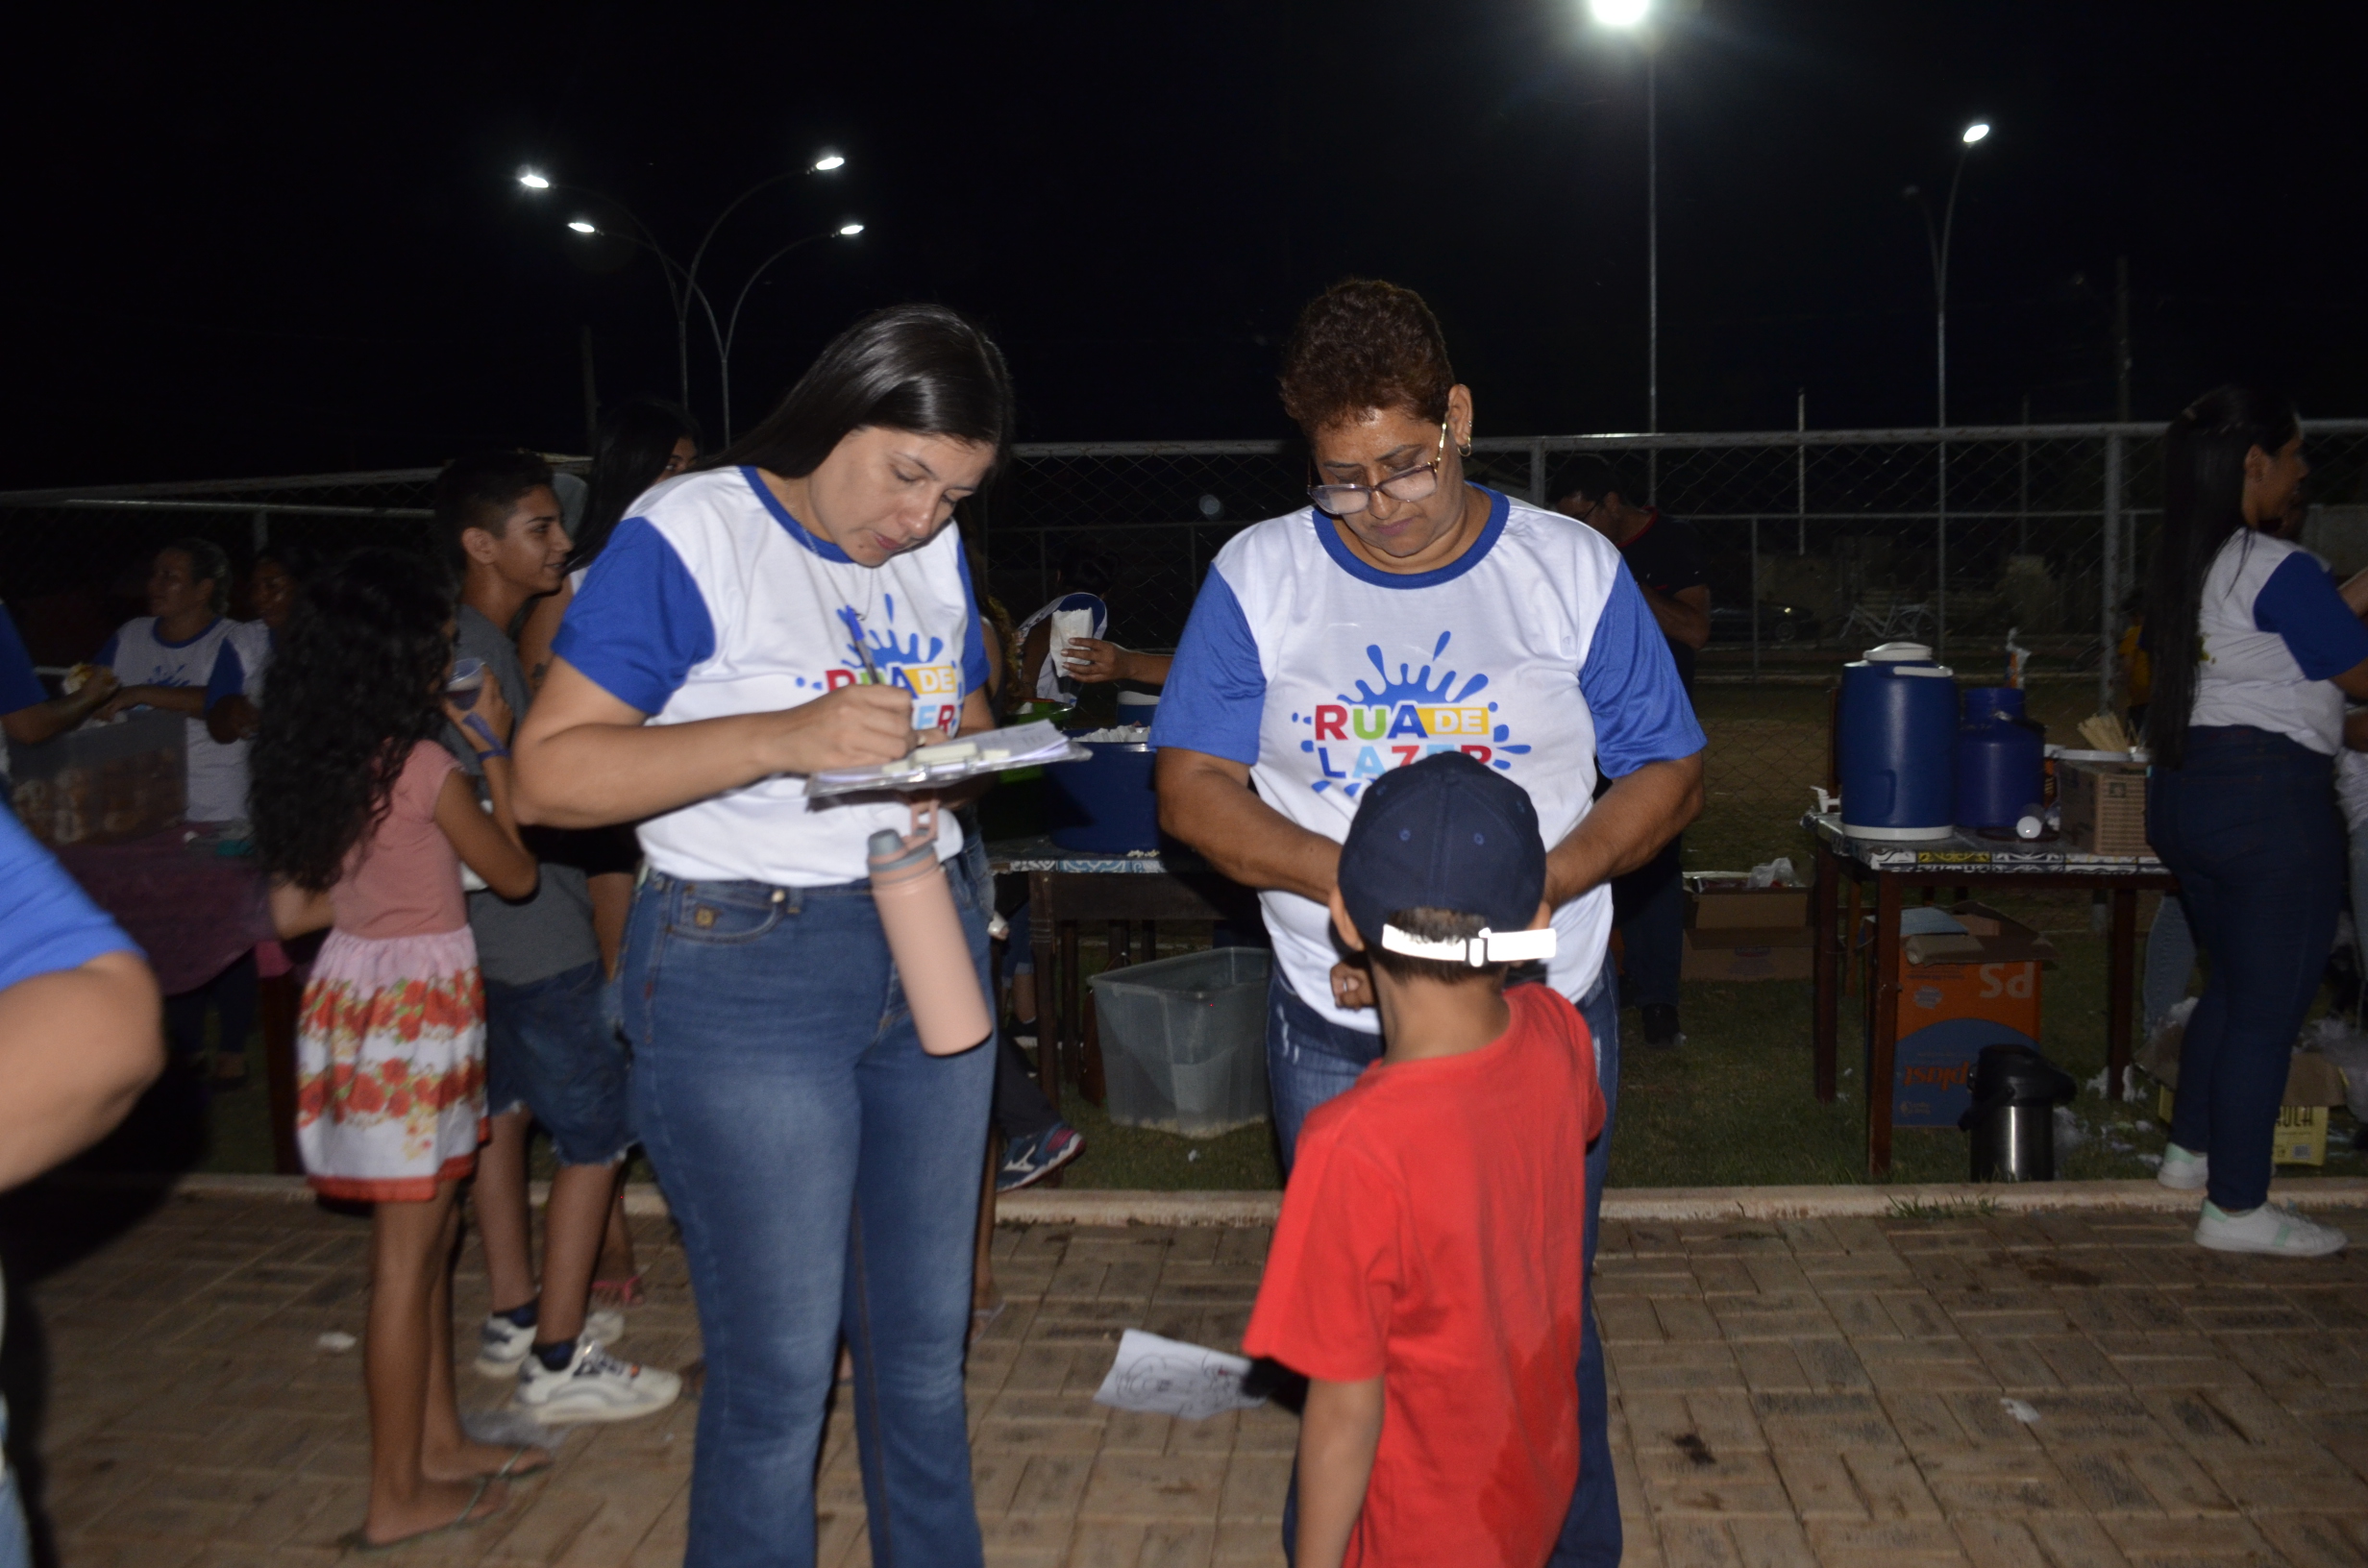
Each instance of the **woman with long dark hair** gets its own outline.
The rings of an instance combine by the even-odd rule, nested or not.
[[[876,1557],[958,1568],[983,1560],[972,1493],[962,1382],[973,1239],[995,1058],[986,1050],[934,1058],[922,1050],[866,880],[869,836],[912,829],[913,810],[893,798],[809,803],[805,774],[903,757],[921,733],[990,729],[986,658],[952,509],[983,484],[1006,447],[1014,412],[1002,355],[980,330],[949,309],[916,305],[875,313],[831,342],[764,423],[708,464],[658,486],[618,527],[566,615],[548,679],[520,734],[520,798],[529,818],[569,827],[635,821],[648,868],[631,908],[620,968],[636,1122],[680,1225],[707,1357],[686,1562],[697,1566],[813,1561],[815,1464],[840,1335],[854,1353],[859,1451]],[[964,867],[954,813],[940,814],[938,838],[970,951],[983,988],[990,896]]]
[[[524,898],[536,887],[536,864],[520,840],[510,802],[506,703],[490,681],[465,715],[442,696],[451,666],[456,596],[450,578],[432,561],[392,550],[358,550],[303,590],[288,623],[253,749],[251,805],[258,855],[275,879],[274,906],[283,937],[330,924],[299,1011],[297,1139],[309,1182],[326,1196],[372,1203],[371,1293],[363,1360],[371,1426],[371,1480],[366,1522],[349,1543],[376,1547],[470,1525],[499,1510],[499,1480],[549,1460],[539,1450],[504,1451],[471,1441],[460,1428],[453,1377],[451,1288],[458,1234],[457,1187],[473,1170],[484,1121],[483,993],[458,874],[464,863],[506,897]],[[435,736],[449,716],[482,758],[491,813]]]
[[[2298,417],[2289,402],[2260,391],[2228,385],[2204,395],[2171,423],[2164,439],[2164,518],[2151,571],[2146,610],[2154,680],[2145,731],[2152,756],[2147,801],[2149,843],[2180,881],[2180,901],[2211,964],[2206,987],[2183,1034],[2175,1116],[2158,1180],[2175,1189],[2207,1191],[2195,1240],[2215,1250],[2300,1257],[2331,1253],[2345,1245],[2345,1234],[2267,1203],[2273,1137],[2294,1041],[2318,988],[2334,933],[2346,848],[2332,791],[2332,760],[2342,744],[2345,695],[2368,696],[2368,574],[2338,590],[2315,556],[2278,536],[2308,470]]]

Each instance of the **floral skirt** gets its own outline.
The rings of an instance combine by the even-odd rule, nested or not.
[[[321,948],[303,995],[297,1041],[299,1149],[311,1187],[329,1196],[364,1201],[420,1201],[433,1196],[437,1182],[470,1175],[485,1126],[484,996],[472,932],[466,926],[453,932],[372,940],[333,930]]]

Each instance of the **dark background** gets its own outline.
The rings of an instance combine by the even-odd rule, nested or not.
[[[850,166],[780,185],[735,215],[702,274],[726,308],[750,266],[783,242],[858,215],[870,231],[786,257],[752,294],[734,367],[743,426],[855,314],[899,299],[938,298],[983,317],[1016,364],[1027,439],[1240,438],[1286,433],[1270,386],[1278,340],[1308,295],[1344,274],[1377,274],[1422,289],[1443,317],[1485,435],[1644,427],[1643,67],[1634,42],[1589,26],[1582,0],[1122,5],[996,0],[966,7],[79,8],[12,47],[6,81],[9,343],[3,486],[427,465],[483,442],[583,450],[580,332],[589,327],[603,399],[675,390],[673,324],[656,267],[626,247],[565,233],[584,200],[515,185],[521,164],[613,193],[686,256],[708,218],[748,184],[836,146]],[[1931,264],[1908,183],[1943,189],[1969,117],[1997,124],[1967,165],[1953,261],[1952,415],[1968,422],[2111,417],[2114,257],[2129,257],[2135,416],[2158,420],[2214,380],[2257,377],[2292,387],[2308,414],[2368,414],[2368,316],[2359,298],[2368,228],[2368,34],[2350,6],[1714,1],[1671,23],[1660,57],[1665,429],[1789,428],[1799,387],[1822,429],[1932,422]],[[714,429],[712,352],[693,341],[693,403]]]

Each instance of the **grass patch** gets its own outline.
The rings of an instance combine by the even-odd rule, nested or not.
[[[1999,1204],[1989,1199],[1933,1202],[1920,1199],[1893,1197],[1887,1205],[1887,1216],[1897,1219],[1919,1221],[1936,1221],[1993,1216],[2000,1213]]]

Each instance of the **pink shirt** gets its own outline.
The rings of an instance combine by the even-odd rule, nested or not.
[[[374,831],[349,853],[342,875],[330,893],[336,929],[357,937],[379,939],[447,933],[468,925],[457,853],[434,821],[435,806],[446,777],[458,764],[437,742],[416,742],[391,793],[388,810]]]

